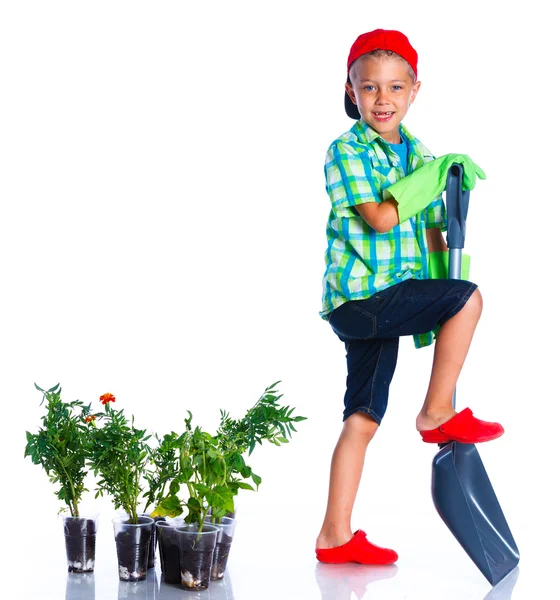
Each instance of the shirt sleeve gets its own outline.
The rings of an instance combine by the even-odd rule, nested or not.
[[[435,336],[433,332],[428,332],[421,334],[415,334],[413,337],[415,348],[418,349],[430,346],[434,342]]]
[[[326,188],[331,200],[333,210],[337,216],[355,216],[355,212],[351,211],[350,207],[368,202],[381,202],[382,200],[379,190],[380,183],[377,175],[372,167],[371,160],[366,150],[361,151],[349,144],[336,141],[328,150],[325,163]]]
[[[441,195],[425,209],[426,221],[426,229],[434,228],[438,228],[442,231],[447,231],[447,218],[446,209]]]

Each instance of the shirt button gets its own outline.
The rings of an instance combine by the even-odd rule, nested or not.
[[[397,160],[393,160],[392,162],[392,166],[396,166],[394,167],[398,166],[398,162]]]

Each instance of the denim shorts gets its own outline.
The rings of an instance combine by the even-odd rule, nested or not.
[[[409,279],[377,293],[366,299],[345,302],[330,313],[328,319],[331,327],[346,347],[347,375],[343,420],[358,411],[365,412],[380,424],[387,408],[389,388],[397,362],[399,337],[431,332],[459,312],[478,286],[470,281],[447,279],[431,279],[425,280]]]

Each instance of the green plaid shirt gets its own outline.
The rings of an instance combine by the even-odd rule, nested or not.
[[[323,279],[322,309],[319,314],[326,321],[329,313],[346,301],[365,299],[380,291],[410,278],[428,279],[428,254],[426,229],[437,227],[446,231],[446,216],[442,196],[438,197],[424,210],[405,222],[384,233],[375,232],[361,216],[354,206],[368,202],[382,202],[384,190],[405,175],[397,155],[383,139],[364,120],[358,120],[352,129],[335,140],[327,151],[325,166],[326,188],[332,203],[326,230],[328,247],[325,253],[326,270]],[[435,158],[427,148],[401,124],[400,129],[401,136],[408,146],[408,173]],[[416,348],[432,344],[433,334],[414,335]]]

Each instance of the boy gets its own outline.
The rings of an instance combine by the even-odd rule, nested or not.
[[[431,376],[425,400],[415,424],[424,442],[443,443],[453,440],[465,443],[488,441],[503,435],[502,425],[478,420],[468,408],[456,414],[451,399],[482,310],[482,298],[476,284],[464,280],[428,279],[428,253],[447,249],[441,232],[446,230],[446,215],[441,195],[449,167],[456,161],[464,166],[464,189],[473,189],[477,177],[484,179],[484,172],[465,155],[447,155],[436,159],[401,123],[421,86],[417,78],[417,54],[406,36],[397,31],[379,29],[358,36],[348,57],[345,103],[347,115],[358,120],[351,130],[335,140],[328,149],[325,168],[326,186],[332,204],[327,227],[326,269],[323,280],[322,318],[328,321],[336,334],[345,343],[348,373],[342,431],[332,457],[328,502],[324,522],[316,543],[317,560],[328,563],[358,562],[365,564],[393,564],[398,558],[396,551],[371,544],[362,530],[352,533],[350,521],[367,447],[382,420],[387,405],[389,386],[395,369],[400,336],[414,335],[417,347],[430,345],[433,331],[438,329]]]

